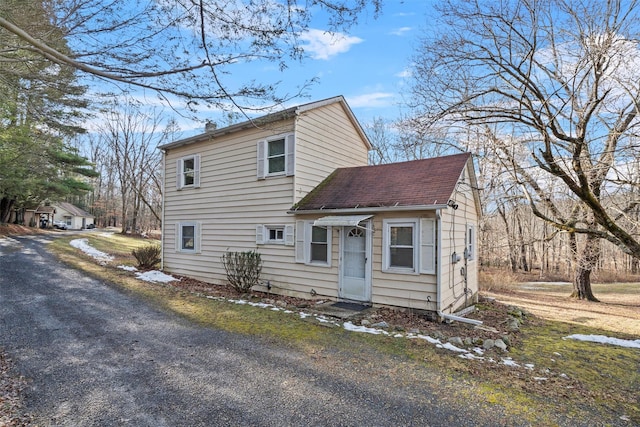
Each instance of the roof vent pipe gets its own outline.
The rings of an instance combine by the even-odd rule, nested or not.
[[[208,133],[215,131],[217,129],[217,125],[215,122],[207,121],[205,124],[205,132]]]

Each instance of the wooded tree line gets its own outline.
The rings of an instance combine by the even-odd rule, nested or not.
[[[504,230],[509,266],[519,268],[550,264],[556,247],[568,247],[576,298],[596,300],[589,285],[592,271],[611,263],[606,252],[611,247],[635,259],[640,259],[638,145],[640,86],[637,70],[640,65],[640,22],[637,1],[558,0],[482,2],[443,0],[436,4],[438,24],[427,29],[412,61],[412,75],[405,118],[390,129],[380,120],[368,129],[376,148],[371,157],[372,163],[445,154],[457,150],[472,151],[477,156],[487,227]],[[67,141],[81,132],[74,119],[82,116],[85,89],[77,82],[78,73],[124,84],[128,87],[152,89],[167,101],[169,95],[180,97],[193,107],[199,102],[216,107],[253,105],[255,100],[276,105],[289,97],[270,83],[231,84],[226,78],[235,64],[258,60],[272,60],[285,67],[284,57],[302,58],[298,37],[307,29],[313,6],[326,12],[328,29],[347,28],[367,6],[380,7],[380,0],[307,0],[301,8],[295,0],[279,3],[270,0],[136,3],[68,0],[49,2],[7,0],[0,5],[0,88],[3,92],[0,163],[8,166],[0,182],[0,213],[17,203],[26,204],[52,194],[68,198],[86,189],[80,176],[93,174]],[[151,170],[158,161],[147,149],[159,140],[142,136],[154,129],[154,119],[131,114],[111,118],[91,141],[91,160],[102,170],[90,200],[105,218],[124,221],[124,229],[138,230],[141,212],[157,216],[157,175]],[[23,167],[32,161],[38,173]]]

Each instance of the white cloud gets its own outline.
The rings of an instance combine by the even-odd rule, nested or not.
[[[312,58],[317,59],[327,60],[336,55],[349,51],[353,45],[363,42],[363,39],[353,36],[348,36],[344,34],[325,31],[314,29],[310,29],[301,35],[301,39],[308,43],[302,48],[307,52],[311,54]]]
[[[412,76],[412,72],[411,69],[405,69],[395,74],[396,77],[403,78],[408,78]]]
[[[393,104],[393,100],[395,95],[393,93],[379,92],[375,92],[371,93],[352,97],[347,97],[347,101],[352,108],[373,107],[387,107]]]
[[[389,34],[399,36],[403,36],[407,33],[413,29],[410,27],[402,27],[400,28],[399,28],[390,32]]]

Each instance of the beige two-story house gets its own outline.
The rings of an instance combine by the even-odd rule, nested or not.
[[[228,251],[257,250],[263,258],[262,285],[259,289],[286,295],[360,302],[366,304],[400,306],[449,314],[472,303],[477,295],[477,253],[476,232],[480,210],[472,159],[468,153],[431,159],[367,167],[371,144],[342,96],[291,108],[253,120],[218,129],[210,126],[204,133],[164,145],[164,194],[162,256],[163,270],[213,283],[224,283],[226,278],[221,256]]]

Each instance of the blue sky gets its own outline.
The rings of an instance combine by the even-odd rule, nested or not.
[[[432,11],[432,0],[385,0],[381,14],[375,19],[371,10],[359,17],[357,25],[351,27],[348,34],[330,34],[312,21],[309,32],[303,35],[303,45],[309,57],[301,63],[291,62],[286,70],[280,71],[276,64],[254,63],[233,69],[233,80],[254,80],[268,82],[281,81],[280,93],[295,93],[297,87],[314,78],[316,82],[306,90],[306,97],[293,99],[286,107],[340,95],[345,97],[361,124],[366,125],[376,116],[391,120],[399,117],[403,94],[406,89],[407,75],[412,55],[425,28],[432,24],[428,18]],[[176,116],[183,138],[201,132],[206,120],[215,121],[226,126],[221,111],[202,109],[198,113],[198,121]],[[139,93],[135,96],[149,106],[157,106],[159,102],[156,93]]]
[[[432,8],[430,2],[422,0],[390,0],[385,3],[382,15],[375,19],[371,16],[362,16],[357,26],[353,27],[348,35],[332,38],[321,29],[311,32],[305,48],[311,57],[301,66],[294,65],[290,70],[300,78],[318,77],[319,81],[310,90],[310,101],[338,95],[344,95],[360,121],[366,123],[376,117],[392,119],[398,117],[402,95],[405,90],[409,65],[420,36],[428,22],[427,17]]]

